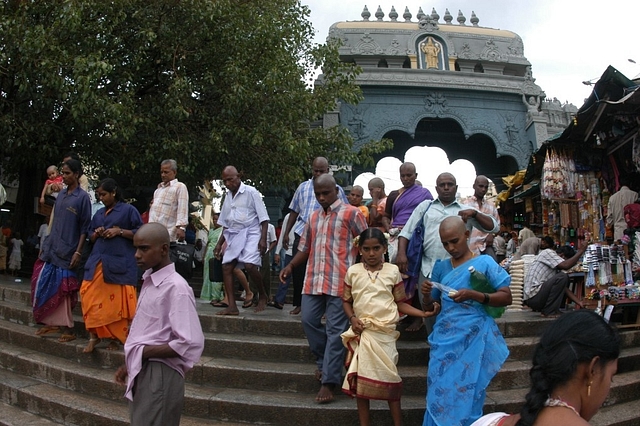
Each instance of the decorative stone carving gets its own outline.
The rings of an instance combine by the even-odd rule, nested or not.
[[[368,9],[366,5],[365,5],[363,10],[361,14],[361,18],[362,17],[364,21],[369,21],[371,14]]]
[[[445,14],[443,18],[444,19],[446,24],[451,25],[452,23],[453,17],[448,10],[447,8],[445,11]]]
[[[458,55],[458,58],[463,59],[476,59],[475,55],[472,52],[470,47],[468,43],[464,43],[460,52]]]
[[[423,16],[420,20],[418,25],[420,29],[425,30],[423,31],[431,32],[435,31],[439,29],[438,23],[428,15],[423,14]]]
[[[353,116],[348,121],[348,125],[356,140],[362,140],[367,139],[369,134],[367,125],[367,121],[364,119],[364,115],[363,108],[359,107],[354,108],[350,107],[353,112]]]
[[[405,7],[405,10],[403,14],[403,18],[405,19],[405,22],[411,22],[412,15],[409,10],[408,7]]]
[[[460,25],[465,25],[466,19],[460,9],[458,15],[457,20]]]
[[[361,38],[359,43],[354,46],[351,50],[351,54],[358,54],[367,55],[382,54],[384,51],[367,32]]]
[[[479,20],[479,19],[476,15],[474,11],[472,11],[472,13],[470,21],[471,22],[473,26],[478,26]]]
[[[508,115],[504,116],[505,123],[503,127],[504,132],[507,138],[508,144],[513,145],[518,143],[519,137],[518,135],[520,130],[516,125],[512,116]]]
[[[480,55],[481,59],[494,62],[506,62],[506,57],[500,51],[495,43],[495,42],[492,38],[486,41],[484,50]]]
[[[387,53],[391,55],[396,55],[400,54],[401,50],[401,46],[397,39],[398,38],[394,38],[392,42],[391,41],[391,46],[388,48]]]
[[[509,47],[507,48],[510,55],[512,56],[523,57],[524,55],[524,51],[522,39],[518,36],[518,37],[514,38],[511,43]]]
[[[390,18],[392,22],[396,22],[399,15],[398,15],[397,11],[396,11],[394,6],[392,6],[392,8],[389,14],[389,18]]]
[[[448,109],[447,102],[447,98],[441,93],[437,92],[428,94],[425,98],[425,109],[436,117],[440,117]]]

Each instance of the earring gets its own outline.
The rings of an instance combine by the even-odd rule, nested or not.
[[[587,392],[587,396],[590,397],[591,391],[591,383],[593,382],[589,382]]]

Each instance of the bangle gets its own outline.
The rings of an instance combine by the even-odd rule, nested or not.
[[[375,208],[379,207],[375,204],[370,204],[369,208],[370,207],[371,208]]]
[[[484,299],[482,303],[482,304],[486,305],[490,302],[490,298],[489,294],[485,293],[483,293],[484,295]]]
[[[355,317],[357,317],[356,313],[355,315],[354,313],[353,315],[349,317],[349,321],[350,321]]]
[[[83,255],[79,252],[77,250],[74,254],[81,256]]]

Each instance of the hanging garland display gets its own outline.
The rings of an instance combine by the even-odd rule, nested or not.
[[[547,199],[573,197],[575,194],[575,189],[578,179],[574,160],[572,154],[564,150],[557,150],[553,148],[549,148],[546,153],[542,176],[542,196]]]

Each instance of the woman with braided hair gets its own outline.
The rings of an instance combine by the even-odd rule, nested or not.
[[[526,401],[519,414],[492,413],[484,416],[471,426],[561,426],[588,425],[589,420],[594,416],[608,395],[613,375],[615,375],[620,351],[620,339],[618,333],[598,315],[589,310],[578,310],[561,316],[547,327],[534,351],[533,365],[530,371],[531,387],[526,397]]]

